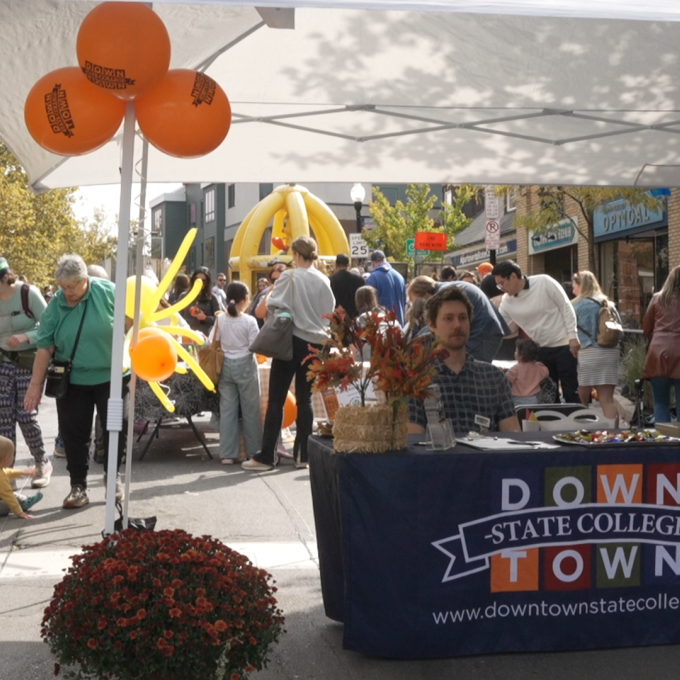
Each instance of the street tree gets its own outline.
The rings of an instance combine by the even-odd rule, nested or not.
[[[27,175],[15,157],[4,145],[0,144],[0,254],[6,258],[15,273],[25,275],[31,283],[41,287],[53,281],[53,273],[59,257],[65,253],[76,253],[82,256],[87,263],[99,262],[107,252],[111,252],[111,239],[102,231],[103,217],[95,214],[94,219],[79,223],[74,213],[75,188],[55,189],[38,194],[31,190]]]
[[[464,206],[476,196],[478,190],[472,186],[464,185],[459,187],[451,204],[443,202],[436,219],[432,216],[438,197],[430,192],[430,186],[426,184],[409,184],[406,190],[407,203],[398,200],[393,206],[377,186],[373,187],[373,199],[369,205],[369,210],[375,225],[372,229],[363,231],[362,235],[370,249],[380,248],[397,261],[412,261],[406,254],[406,241],[420,231],[443,233],[447,234],[447,249],[452,250],[455,240],[455,235],[467,227],[471,221],[463,212]],[[441,259],[443,253],[439,252],[434,257]]]
[[[663,207],[663,199],[653,196],[648,190],[636,188],[564,186],[543,186],[538,189],[539,204],[537,208],[523,215],[516,215],[514,222],[515,227],[543,234],[563,220],[568,219],[588,246],[588,268],[599,278],[599,267],[595,257],[594,242],[594,214],[596,209],[606,203],[622,199],[628,201],[633,208],[656,211]],[[518,194],[520,199],[526,196],[527,192],[535,191],[536,187],[520,187]],[[515,187],[499,187],[499,192],[515,190]]]

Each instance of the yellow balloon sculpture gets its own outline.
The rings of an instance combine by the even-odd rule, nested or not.
[[[195,238],[198,229],[193,228],[187,233],[171,265],[157,287],[147,277],[141,276],[140,318],[139,327],[141,329],[153,327],[167,334],[178,356],[182,358],[206,388],[215,392],[214,384],[187,350],[172,336],[179,335],[189,338],[200,345],[205,341],[202,335],[192,330],[174,324],[158,326],[156,322],[168,318],[175,318],[180,311],[190,305],[199,295],[203,284],[200,280],[196,280],[191,290],[179,301],[167,308],[159,308],[160,300],[171,286]],[[132,276],[127,279],[126,298],[126,315],[132,318],[134,314],[136,282],[136,277]],[[150,381],[149,386],[162,404],[169,412],[174,412],[174,406],[162,389],[158,381]],[[129,357],[131,352],[132,328],[126,335],[124,357]],[[187,369],[176,365],[175,372],[186,373]]]
[[[251,210],[241,224],[235,236],[232,246],[233,257],[229,261],[230,268],[239,271],[239,279],[250,285],[253,271],[260,271],[267,268],[267,264],[275,255],[278,260],[287,262],[293,259],[287,253],[289,245],[301,235],[310,235],[310,225],[318,244],[321,259],[326,259],[330,264],[338,253],[349,253],[349,244],[345,233],[337,218],[328,206],[301,185],[292,184],[277,187]],[[260,243],[265,230],[273,217],[272,240],[270,255],[258,255]]]

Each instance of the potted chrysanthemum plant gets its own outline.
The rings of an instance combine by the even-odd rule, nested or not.
[[[196,537],[182,530],[142,531],[128,529],[87,547],[72,559],[72,565],[55,589],[53,597],[44,614],[41,633],[56,657],[55,673],[78,680],[88,678],[126,680],[242,680],[266,665],[270,648],[282,632],[284,619],[276,601],[270,574],[252,565],[246,557],[208,536]]]

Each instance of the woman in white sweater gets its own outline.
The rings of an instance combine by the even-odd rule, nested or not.
[[[268,403],[264,426],[261,451],[250,460],[241,464],[244,469],[254,471],[272,470],[276,463],[276,449],[282,422],[284,405],[291,382],[294,377],[297,406],[296,433],[294,445],[294,455],[297,468],[305,468],[308,464],[307,441],[312,432],[313,414],[311,399],[311,383],[307,378],[306,358],[310,355],[309,345],[320,347],[327,337],[328,320],[321,317],[334,311],[335,299],[330,287],[329,279],[313,266],[318,257],[317,244],[310,236],[299,236],[291,245],[295,269],[283,272],[276,282],[267,301],[268,313],[290,313],[293,321],[293,358],[289,361],[273,359],[270,374]]]

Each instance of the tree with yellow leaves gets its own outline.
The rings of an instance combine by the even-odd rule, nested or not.
[[[97,263],[115,250],[116,239],[108,235],[104,226],[105,214],[96,210],[92,220],[78,222],[73,210],[75,188],[55,189],[36,195],[30,188],[27,175],[15,157],[4,145],[0,144],[0,256],[5,257],[15,273],[25,275],[29,281],[39,287],[53,282],[53,273],[59,257],[66,253],[77,253],[88,263]]]

